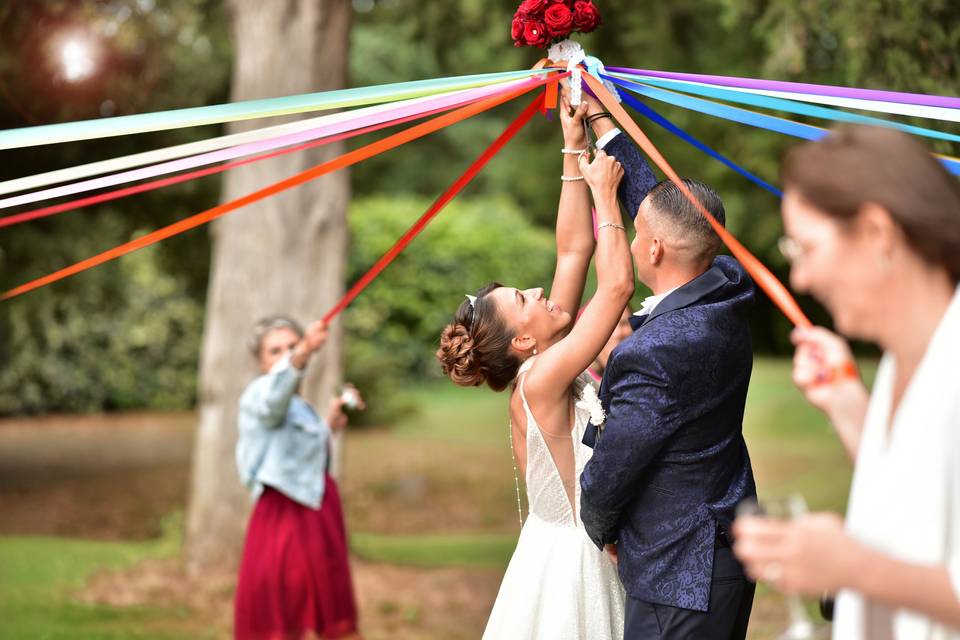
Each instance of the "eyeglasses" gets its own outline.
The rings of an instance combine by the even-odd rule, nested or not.
[[[794,264],[804,258],[807,252],[796,240],[787,236],[782,236],[778,239],[777,246],[779,250],[789,263]]]

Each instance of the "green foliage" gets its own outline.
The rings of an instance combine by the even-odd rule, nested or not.
[[[535,227],[505,198],[458,199],[448,205],[415,242],[353,304],[345,314],[347,378],[358,384],[384,411],[394,412],[399,408],[382,402],[396,395],[397,388],[413,377],[436,376],[439,368],[434,357],[440,332],[465,296],[493,280],[521,286],[549,285],[554,263],[553,235]],[[431,201],[414,197],[373,197],[354,200],[349,216],[351,239],[347,280],[354,283],[428,207]],[[381,417],[372,412],[370,421]]]
[[[195,400],[199,340],[209,264],[209,242],[205,233],[193,232],[0,305],[0,413],[145,408],[185,408]],[[221,2],[197,0],[169,3],[124,0],[83,4],[58,0],[17,0],[0,7],[0,128],[5,128],[225,102],[230,64],[229,22]],[[78,261],[216,203],[220,181],[206,178],[0,230],[0,288],[5,290]],[[0,180],[219,135],[220,128],[211,126],[1,152]],[[72,85],[58,76],[55,44],[66,34],[90,34],[104,45],[98,70],[90,80]]]
[[[158,248],[148,248],[90,272],[68,289],[53,287],[41,289],[22,301],[9,302],[3,324],[5,366],[0,371],[0,414],[142,408],[177,409],[192,407],[197,388],[197,357],[202,329],[202,308],[189,293],[185,281],[161,267]],[[78,236],[67,251],[77,257],[92,254],[98,242],[122,242],[121,225],[100,220],[101,238]]]

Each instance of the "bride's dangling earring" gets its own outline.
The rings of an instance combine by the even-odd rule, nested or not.
[[[538,353],[538,352],[536,348],[534,348],[532,353],[535,357]]]

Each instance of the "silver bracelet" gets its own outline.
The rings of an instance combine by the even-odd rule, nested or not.
[[[614,228],[619,230],[626,231],[624,226],[616,223],[608,222],[598,224],[597,229],[598,231],[603,228],[608,227]]]
[[[569,182],[580,181],[584,180],[584,176],[569,176],[561,175],[561,180],[565,182]]]
[[[589,149],[573,149],[564,147],[561,149],[561,153],[567,155],[579,155],[587,151]]]

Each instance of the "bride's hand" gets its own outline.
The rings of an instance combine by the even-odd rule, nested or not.
[[[596,201],[606,197],[616,198],[616,190],[624,174],[621,164],[613,157],[606,154],[603,150],[599,150],[591,163],[586,156],[581,156],[579,163],[581,173],[592,192]]]
[[[561,94],[558,104],[559,117],[563,133],[564,143],[565,148],[582,149],[587,147],[588,140],[583,120],[587,112],[587,105],[584,101],[578,108],[574,108],[570,105],[568,94]]]

